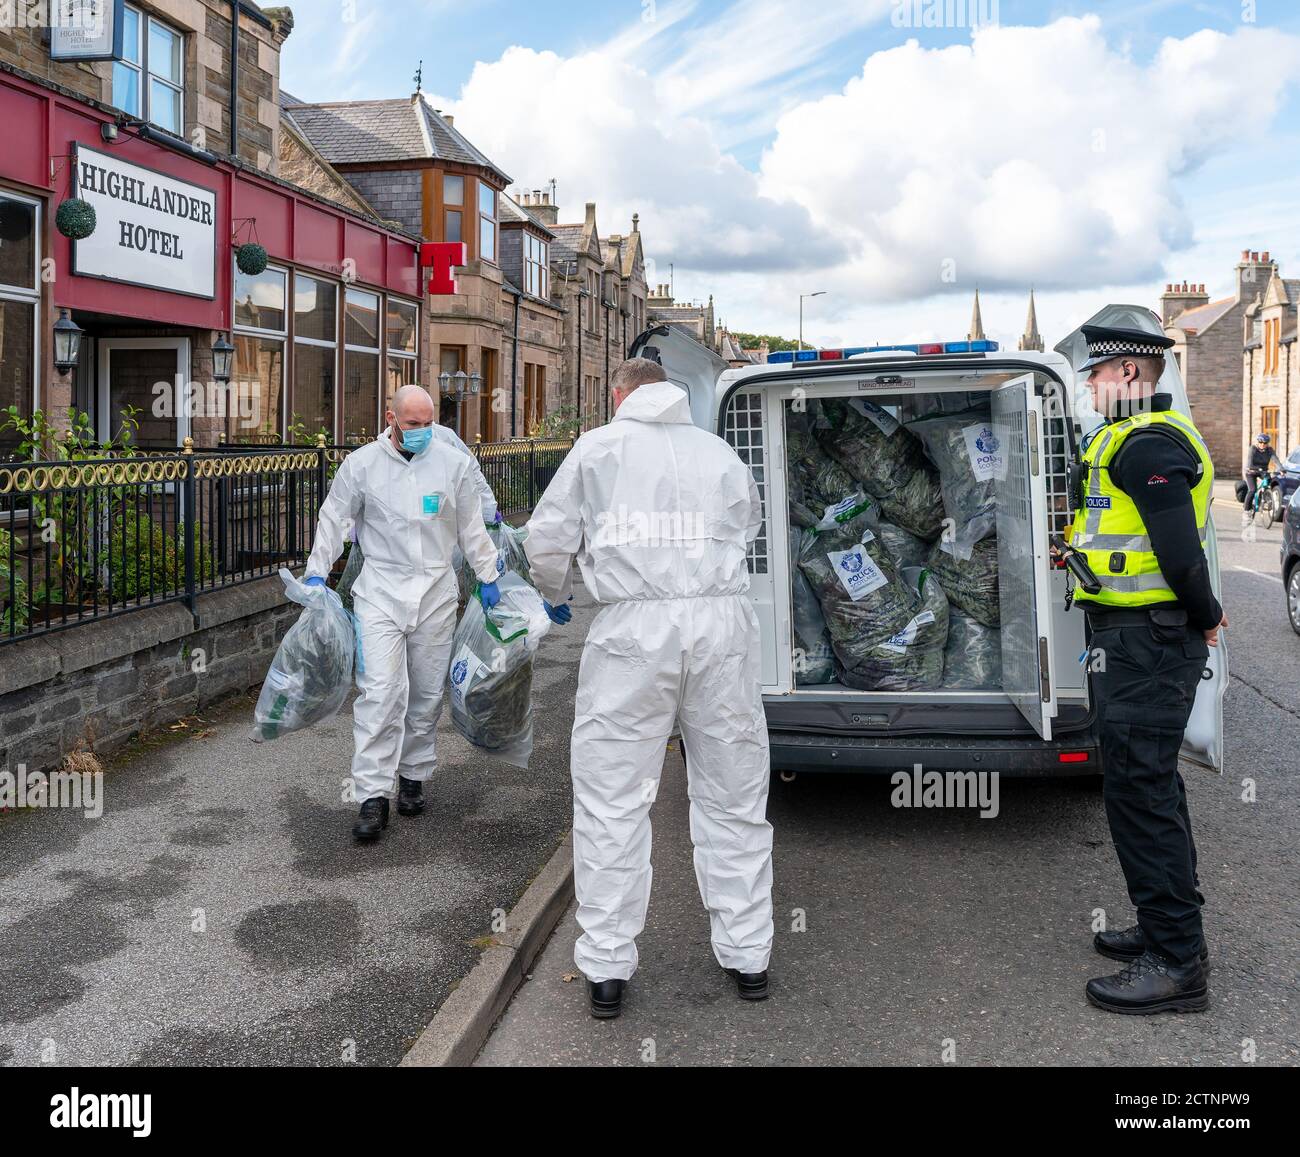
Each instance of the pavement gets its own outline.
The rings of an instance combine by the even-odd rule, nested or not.
[[[619,1020],[597,1022],[587,1014],[584,985],[571,960],[576,931],[571,907],[478,1058],[478,1065],[933,1065],[1224,1065],[1300,1064],[1300,904],[1295,887],[1300,834],[1300,640],[1288,625],[1278,571],[1278,527],[1244,536],[1228,483],[1216,505],[1232,676],[1225,711],[1227,768],[1223,777],[1185,766],[1207,906],[1204,913],[1213,966],[1210,1011],[1194,1016],[1120,1017],[1091,1008],[1082,995],[1086,980],[1117,968],[1091,950],[1093,913],[1104,909],[1110,926],[1130,924],[1132,916],[1095,781],[1002,779],[999,815],[994,820],[956,809],[904,810],[891,807],[887,778],[806,775],[772,785],[776,930],[770,1000],[743,1004],[713,958],[691,864],[684,768],[676,744],[670,744],[654,816],[654,888],[646,930],[638,941],[641,963]]]
[[[476,959],[499,921],[558,847],[570,826],[569,745],[579,654],[594,607],[580,590],[570,626],[549,633],[535,666],[535,750],[527,771],[486,758],[453,731],[446,710],[438,734],[440,764],[423,818],[393,816],[388,831],[375,846],[357,846],[349,834],[357,806],[341,800],[352,751],[350,706],[326,724],[257,746],[248,740],[253,699],[241,698],[174,731],[152,736],[106,766],[102,818],[53,809],[0,816],[0,1063],[86,1065],[396,1065]]]

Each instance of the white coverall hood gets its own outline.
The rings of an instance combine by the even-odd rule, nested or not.
[[[580,936],[574,961],[591,980],[628,979],[637,968],[636,936],[644,925],[651,885],[651,808],[672,729],[680,727],[689,780],[690,822],[698,886],[709,916],[714,954],[722,966],[749,973],[765,970],[772,945],[771,870],[772,831],[764,816],[770,775],[766,722],[761,699],[758,621],[748,596],[747,550],[763,526],[761,501],[752,472],[726,442],[691,424],[688,397],[680,388],[663,382],[642,385],[622,403],[613,422],[584,434],[566,457],[530,520],[524,546],[535,584],[552,604],[568,598],[575,554],[588,590],[605,606],[590,626],[581,663],[571,753],[574,794],[574,862]]]
[[[691,424],[691,417],[688,395],[679,387],[665,381],[643,384],[631,393],[618,408],[614,420],[628,420]]]
[[[678,386],[662,382],[642,385],[623,402],[611,423],[583,434],[566,457],[531,518],[526,549],[535,586],[552,605],[569,599],[572,562],[575,553],[587,588],[598,602],[744,593],[749,587],[746,553],[762,523],[761,504],[752,473],[723,440],[691,424],[688,396]]]

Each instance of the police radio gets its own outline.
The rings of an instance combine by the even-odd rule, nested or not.
[[[1064,541],[1059,535],[1052,534],[1049,539],[1051,544],[1081,588],[1089,595],[1095,595],[1101,592],[1102,584],[1083,555]]]

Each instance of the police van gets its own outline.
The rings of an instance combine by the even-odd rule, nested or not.
[[[761,628],[762,680],[774,771],[887,772],[913,768],[992,771],[1015,775],[1098,775],[1103,773],[1087,674],[1089,656],[1083,609],[1067,600],[1067,572],[1050,553],[1051,536],[1067,538],[1074,510],[1071,481],[1083,436],[1101,423],[1078,367],[1089,355],[1080,329],[1047,353],[1000,351],[995,342],[961,342],[802,351],[770,355],[767,364],[734,368],[679,329],[658,324],[636,338],[628,354],[659,360],[670,380],[688,392],[694,422],[724,438],[751,468],[764,504],[764,525],[749,554],[750,592]],[[788,491],[787,428],[794,405],[829,399],[867,399],[875,409],[904,417],[944,406],[944,395],[987,396],[994,430],[1006,457],[1005,476],[995,482],[1001,662],[1000,685],[978,690],[863,691],[834,683],[799,686],[794,628]],[[1222,765],[1222,701],[1227,679],[1226,641],[1220,636],[1200,686],[1182,752],[1185,758],[1217,771]],[[1163,332],[1159,320],[1148,308],[1110,305],[1087,324]],[[1184,415],[1190,412],[1177,363],[1169,358],[1160,385]],[[1220,581],[1213,524],[1205,547],[1216,592]]]

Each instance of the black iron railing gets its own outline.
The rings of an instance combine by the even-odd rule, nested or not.
[[[280,567],[302,567],[310,553],[318,513],[335,470],[352,448],[318,445],[314,447],[252,446],[166,452],[153,451],[81,461],[0,463],[0,644],[170,602],[182,602],[194,613],[198,594],[274,575]],[[519,441],[475,445],[474,451],[506,517],[519,517],[533,507],[570,447],[570,442]]]

